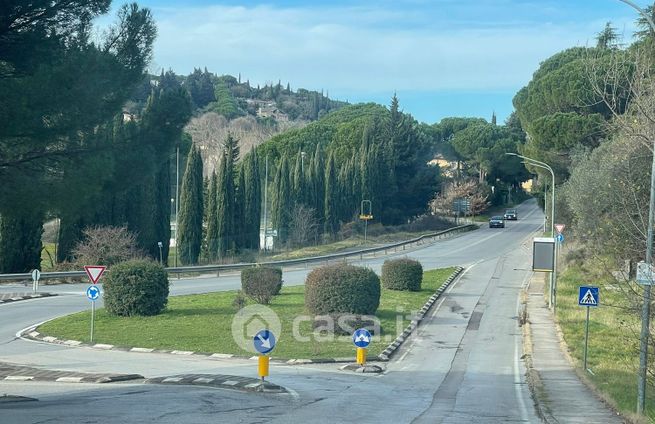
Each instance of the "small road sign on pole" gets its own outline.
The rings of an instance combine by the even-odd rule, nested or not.
[[[265,354],[272,351],[275,346],[276,342],[274,334],[267,329],[259,331],[253,338],[254,347],[260,354],[258,360],[258,374],[263,383],[265,377],[269,375],[269,362],[270,358]]]
[[[35,269],[31,272],[31,276],[33,281],[33,290],[35,293],[38,289],[38,284],[40,277],[41,272],[37,269]]]
[[[90,338],[90,342],[93,343],[94,333],[94,329],[95,307],[95,301],[99,298],[100,294],[100,290],[97,286],[93,285],[87,288],[86,293],[87,298],[91,300],[92,306],[91,323]]]
[[[586,306],[595,307],[599,306],[599,288],[591,286],[580,286],[579,289],[579,300],[578,302],[579,306]]]
[[[355,331],[352,338],[355,345],[357,347],[356,352],[356,361],[359,366],[364,366],[366,362],[366,357],[367,347],[370,343],[371,339],[371,335],[369,331],[363,328],[360,328]]]
[[[586,372],[588,370],[587,365],[588,339],[589,325],[590,307],[599,307],[599,288],[591,286],[580,286],[579,291],[578,302],[579,306],[586,306],[587,308],[586,314],[585,331],[584,357],[583,362],[583,367]]]
[[[84,268],[87,275],[93,284],[96,284],[106,269],[106,266],[93,266],[85,265]]]
[[[558,234],[561,234],[563,231],[565,227],[565,224],[554,224],[554,226]]]
[[[371,335],[369,331],[365,329],[361,328],[353,332],[353,343],[358,347],[362,348],[366,348],[370,343],[371,339]]]
[[[561,244],[564,242],[564,238],[563,234],[559,233],[555,238],[558,243]]]
[[[270,330],[265,329],[260,331],[254,336],[253,341],[255,349],[260,353],[265,354],[273,350],[275,346],[276,342],[275,336]]]

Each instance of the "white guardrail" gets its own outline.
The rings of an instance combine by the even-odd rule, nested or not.
[[[341,259],[356,256],[362,257],[367,254],[384,251],[386,255],[390,249],[396,251],[401,247],[404,249],[408,246],[415,244],[419,245],[427,241],[435,241],[450,235],[473,230],[479,228],[475,223],[455,227],[431,234],[424,235],[416,238],[400,242],[372,248],[326,255],[295,259],[276,261],[271,261],[251,263],[242,263],[219,265],[209,265],[193,266],[171,267],[165,269],[170,274],[202,273],[215,272],[234,270],[259,266],[284,266],[302,264],[307,264],[317,262],[328,262],[335,259]],[[66,271],[64,272],[41,272],[39,280],[49,280],[63,278],[86,277],[85,271]],[[20,281],[31,280],[31,273],[15,273],[11,274],[0,274],[0,281]]]

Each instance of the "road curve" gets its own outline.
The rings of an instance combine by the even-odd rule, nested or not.
[[[541,226],[543,215],[532,200],[518,207],[519,221],[507,223],[506,229],[482,229],[406,252],[406,256],[420,260],[425,269],[461,265],[466,269],[391,362],[383,375],[376,376],[346,373],[333,365],[279,366],[271,368],[271,380],[292,390],[293,395],[257,395],[188,386],[160,386],[129,383],[106,385],[47,384],[0,382],[2,392],[38,398],[40,402],[25,402],[13,407],[0,405],[0,423],[67,422],[152,422],[165,423],[225,422],[331,423],[340,422],[449,423],[472,422],[538,422],[525,382],[517,314],[519,290],[529,274],[530,248],[528,241]],[[52,369],[97,372],[139,373],[149,378],[182,374],[226,374],[256,376],[256,365],[250,360],[222,360],[170,355],[106,351],[30,342],[15,338],[16,332],[35,323],[87,308],[88,302],[83,293],[86,285],[53,286],[60,296],[0,305],[0,361]],[[172,295],[232,289],[239,286],[238,274],[216,278],[173,280]],[[308,268],[284,269],[285,284],[302,284]],[[365,263],[378,272],[385,258],[367,258]]]

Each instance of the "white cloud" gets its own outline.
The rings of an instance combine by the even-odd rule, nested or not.
[[[520,87],[528,81],[540,62],[559,50],[578,44],[584,44],[603,24],[570,25],[506,23],[470,22],[450,24],[447,16],[437,14],[432,20],[415,10],[404,12],[361,7],[318,7],[296,8],[206,6],[208,7],[153,9],[160,33],[155,48],[155,60],[158,66],[186,74],[196,67],[206,67],[213,72],[235,75],[240,72],[254,84],[280,80],[291,82],[294,87],[340,91],[378,92],[382,90],[506,90]]]

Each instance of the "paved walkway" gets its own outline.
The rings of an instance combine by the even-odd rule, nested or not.
[[[539,273],[533,276],[528,290],[527,309],[531,332],[532,354],[532,380],[534,391],[544,420],[549,423],[624,423],[623,419],[614,412],[585,385],[580,380],[562,350],[551,312],[548,308],[544,296],[544,282],[543,274]]]

